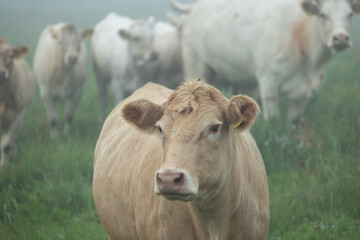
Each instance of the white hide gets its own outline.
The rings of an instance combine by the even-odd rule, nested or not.
[[[323,24],[320,17],[307,15],[301,7],[302,0],[224,0],[199,0],[193,4],[190,13],[183,19],[182,38],[182,51],[185,76],[203,76],[208,79],[214,76],[225,85],[231,85],[239,88],[241,92],[249,94],[256,98],[253,93],[259,91],[263,114],[266,119],[279,117],[278,97],[283,94],[289,101],[288,120],[291,122],[299,118],[303,112],[309,99],[320,85],[324,77],[323,67],[335,51],[332,47],[331,42],[333,37],[339,34],[349,34],[351,8],[346,0],[323,0],[319,11],[327,13],[330,23]]]

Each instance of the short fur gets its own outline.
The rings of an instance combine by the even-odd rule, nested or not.
[[[17,133],[19,130],[24,117],[30,106],[34,93],[35,84],[32,71],[26,62],[22,57],[29,51],[28,47],[24,46],[11,47],[10,43],[5,39],[0,39],[0,71],[7,71],[8,77],[4,79],[0,79],[0,128],[3,133],[1,140],[1,151],[0,168],[4,165],[7,157],[14,147]]]
[[[261,155],[250,133],[246,130],[256,118],[258,108],[254,101],[244,96],[236,96],[230,101],[217,90],[203,82],[191,81],[185,83],[174,91],[156,84],[150,83],[141,88],[118,105],[106,119],[95,149],[93,192],[96,208],[109,239],[155,239],[159,240],[178,239],[213,239],[265,239],[269,228],[269,200],[266,174]],[[198,185],[198,194],[184,201],[169,201],[164,197],[154,195],[154,177],[157,170],[164,167],[185,169]],[[218,134],[212,138],[206,138],[208,122],[220,124]],[[233,129],[232,124],[239,114],[243,114],[247,120],[243,128]],[[153,130],[144,133],[144,126]],[[157,120],[156,126],[151,125]]]

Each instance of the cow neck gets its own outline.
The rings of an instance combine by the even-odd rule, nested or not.
[[[323,41],[323,40],[319,32],[319,30],[317,24],[316,19],[312,19],[309,23],[310,27],[310,31],[308,32],[307,37],[309,43],[309,47],[306,53],[307,58],[310,66],[313,66],[314,69],[317,69],[321,67],[325,64],[330,60],[332,54],[331,51],[326,45]]]
[[[228,167],[229,171],[225,180],[216,193],[208,200],[206,202],[202,201],[195,201],[187,203],[193,220],[197,236],[197,239],[205,240],[206,239],[215,240],[228,239],[230,231],[230,220],[237,207],[238,199],[238,194],[228,194],[238,191],[239,188],[238,181],[230,181],[231,177],[235,175],[236,169],[239,169],[239,164],[236,160],[234,148],[235,150],[233,143],[229,142],[222,145],[227,148],[224,152],[224,161],[228,161],[230,163]]]

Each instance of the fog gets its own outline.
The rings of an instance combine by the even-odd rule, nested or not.
[[[32,59],[33,52],[40,32],[49,24],[63,21],[75,24],[80,28],[93,26],[102,19],[110,12],[115,12],[121,15],[128,16],[134,18],[145,18],[152,15],[159,19],[166,20],[166,11],[173,11],[168,0],[75,0],[0,0],[0,37],[9,39],[13,45],[20,44],[25,44],[29,46],[31,50],[27,57],[29,60]],[[360,16],[356,15],[354,18],[352,34],[355,48],[360,50]],[[184,3],[194,2],[194,0],[178,0]]]

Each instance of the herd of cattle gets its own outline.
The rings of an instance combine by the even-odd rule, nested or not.
[[[57,137],[59,117],[56,106],[58,101],[65,103],[63,135],[68,133],[86,80],[87,50],[84,41],[92,36],[93,66],[97,81],[100,112],[99,121],[104,124],[95,151],[93,188],[96,207],[109,239],[265,239],[269,225],[269,207],[266,175],[261,155],[248,130],[260,110],[256,102],[261,103],[264,119],[279,118],[278,98],[283,95],[288,101],[288,122],[297,121],[305,109],[310,98],[323,82],[325,65],[334,54],[352,46],[350,30],[353,14],[360,14],[360,0],[199,0],[191,4],[184,4],[171,0],[172,6],[182,14],[178,16],[168,14],[170,24],[152,18],[137,20],[111,13],[94,27],[79,31],[73,24],[61,23],[47,26],[40,35],[33,62],[33,67],[49,122],[51,137]],[[6,39],[0,39],[0,122],[2,131],[0,168],[14,147],[15,137],[34,94],[35,84],[32,71],[23,58],[28,51],[26,46],[13,47]],[[116,106],[105,122],[105,114],[109,84],[114,92]],[[237,95],[229,100],[214,88],[197,79],[204,78],[216,87],[251,96]],[[197,77],[180,85],[184,77]],[[152,192],[166,197],[156,197]],[[177,89],[173,91],[165,87]]]

